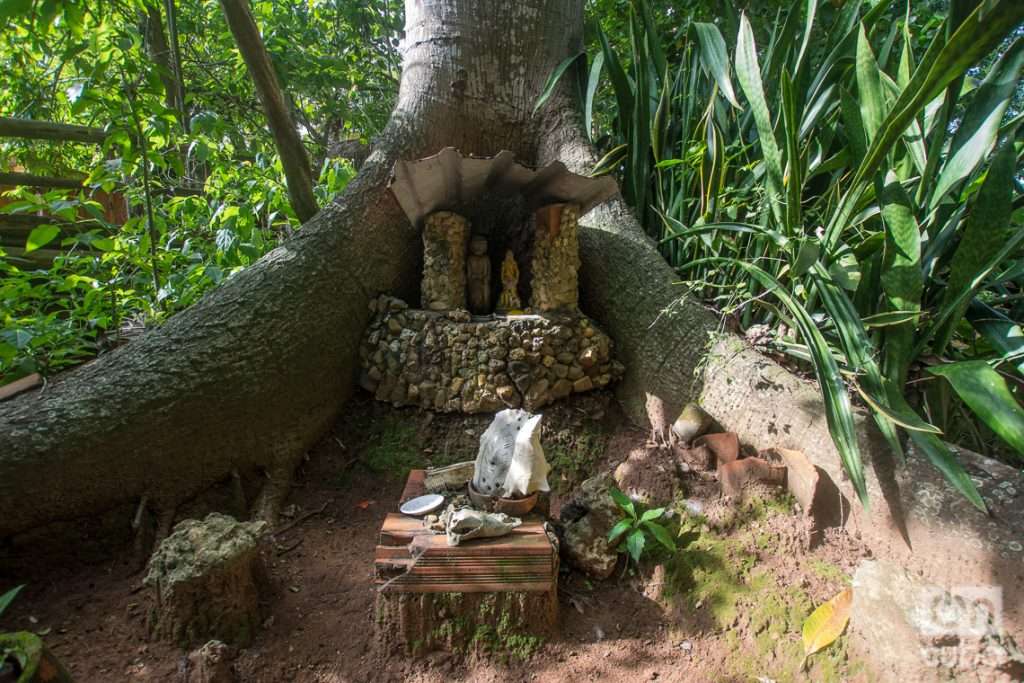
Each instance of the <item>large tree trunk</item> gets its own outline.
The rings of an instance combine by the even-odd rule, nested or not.
[[[408,3],[402,86],[392,119],[375,150],[348,189],[287,242],[163,326],[32,393],[0,404],[0,537],[62,519],[86,515],[144,498],[163,511],[237,471],[265,470],[270,484],[255,513],[270,516],[298,458],[328,427],[355,386],[358,347],[371,298],[384,291],[415,301],[421,247],[418,230],[408,223],[386,186],[394,160],[419,158],[453,145],[466,154],[489,155],[508,148],[524,163],[542,164],[559,158],[576,171],[587,171],[596,159],[564,92],[556,94],[536,117],[531,110],[550,72],[582,45],[582,0],[521,0],[515,3],[483,3],[476,0],[413,0]],[[616,198],[588,214],[581,227],[581,305],[611,335],[628,370],[618,395],[638,422],[653,408],[671,419],[684,402],[698,398],[720,423],[753,445],[802,448],[850,496],[828,433],[818,390],[727,335],[715,339],[716,316],[681,298],[673,274],[622,201]],[[916,566],[950,582],[979,583],[978,566],[998,584],[1015,585],[1022,580],[1019,559],[1008,555],[1024,521],[1009,514],[999,526],[966,505],[917,457],[900,476],[908,485],[896,490],[888,457],[875,444],[865,419],[859,428],[874,508],[858,525],[875,549],[901,543],[898,535],[915,538]],[[949,561],[949,537],[972,543],[975,560]],[[24,130],[21,122],[0,119],[0,136],[6,127],[35,136],[67,135],[67,131]],[[920,523],[905,524],[904,510],[920,510]],[[986,497],[1003,478],[993,474],[982,489]],[[994,474],[999,469],[988,461],[983,469]]]
[[[346,191],[305,225],[296,236],[168,322],[134,342],[48,383],[45,388],[0,404],[0,537],[49,522],[89,514],[143,498],[164,511],[236,471],[266,470],[272,482],[286,482],[298,458],[324,433],[355,386],[358,343],[368,316],[368,300],[384,291],[415,299],[421,247],[418,230],[408,223],[386,186],[395,159],[427,156],[450,144],[467,153],[487,155],[509,148],[525,163],[535,161],[536,120],[531,116],[534,102],[551,70],[582,43],[582,0],[486,4],[468,0],[409,2],[402,82],[393,117],[373,153]],[[268,494],[260,511],[270,513],[275,496]]]

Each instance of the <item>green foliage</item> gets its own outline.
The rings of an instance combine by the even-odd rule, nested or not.
[[[635,502],[615,487],[610,487],[609,493],[624,515],[608,533],[608,543],[618,543],[618,552],[628,554],[635,564],[639,564],[645,550],[651,547],[647,541],[651,538],[672,553],[676,550],[675,541],[667,529],[656,521],[664,516],[665,508],[650,509],[640,512]]]
[[[6,214],[41,215],[55,219],[23,233],[0,231],[0,385],[32,372],[48,374],[81,362],[124,341],[123,329],[159,324],[278,245],[299,227],[288,201],[282,170],[250,81],[217,2],[176,3],[184,103],[174,97],[175,75],[157,53],[152,30],[158,26],[168,43],[172,40],[165,3],[136,0],[116,4],[32,0],[4,4],[0,16],[0,66],[8,76],[0,93],[0,111],[9,116],[101,127],[108,134],[103,146],[0,139],[0,169],[85,179],[83,190],[41,192],[24,188],[0,194],[0,226]],[[396,87],[399,67],[394,36],[402,22],[387,0],[362,3],[252,3],[254,15],[285,88],[319,178],[314,192],[323,204],[342,190],[355,172],[349,163],[332,157],[331,149],[348,140],[366,140],[384,125]]]
[[[19,585],[5,592],[4,594],[0,595],[0,616],[2,616],[5,611],[24,587],[24,585]]]
[[[655,0],[623,2],[621,20],[599,15],[591,53],[601,55],[605,69],[590,70],[590,80],[608,74],[605,86],[588,83],[588,90],[606,94],[605,117],[592,122],[606,134],[588,131],[606,153],[593,172],[619,174],[624,197],[686,281],[687,291],[712,303],[746,327],[766,323],[773,331],[773,346],[813,370],[822,388],[829,426],[846,470],[863,502],[867,502],[860,455],[854,432],[850,388],[864,400],[898,459],[906,436],[979,509],[985,506],[955,455],[936,434],[955,439],[960,432],[949,410],[949,394],[934,389],[936,378],[925,369],[942,362],[982,360],[1016,381],[985,399],[1005,416],[1020,408],[1020,344],[1012,340],[1024,307],[1018,303],[1024,276],[1022,253],[1019,110],[1024,49],[1024,5],[1008,0],[958,3],[950,15],[937,3],[793,1],[772,21],[726,12],[713,24],[698,10],[671,28],[649,18],[662,10]]]

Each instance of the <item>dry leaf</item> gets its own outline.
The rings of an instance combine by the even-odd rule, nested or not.
[[[802,630],[805,658],[827,646],[837,639],[843,632],[848,622],[852,603],[853,591],[848,587],[828,601],[819,606],[804,622]]]

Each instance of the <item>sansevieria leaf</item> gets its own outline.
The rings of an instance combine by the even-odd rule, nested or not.
[[[1005,378],[983,360],[969,360],[929,368],[930,373],[947,379],[960,397],[982,421],[1008,444],[1016,450],[1019,456],[1024,457],[1024,410],[1010,391]]]
[[[1012,141],[1007,141],[994,158],[967,220],[964,234],[953,256],[943,304],[948,305],[969,286],[972,280],[987,262],[1004,247],[1008,240],[1018,229],[1009,222],[1013,208],[1013,190],[1016,155]],[[963,315],[970,301],[965,301],[952,311],[948,321],[936,334],[933,350],[937,353],[942,353],[949,341],[956,323]]]
[[[805,658],[829,645],[837,639],[845,629],[849,619],[853,596],[853,589],[848,587],[832,598],[818,607],[803,623],[802,636]]]
[[[729,74],[729,63],[724,38],[716,25],[702,22],[695,22],[693,25],[697,35],[700,47],[701,62],[715,80],[721,93],[736,109],[743,109],[736,97]]]
[[[741,18],[736,50],[736,71],[739,82],[750,104],[757,130],[767,175],[768,200],[777,222],[782,224],[783,218],[780,204],[783,182],[781,153],[776,140],[764,90],[753,32],[745,13]]]

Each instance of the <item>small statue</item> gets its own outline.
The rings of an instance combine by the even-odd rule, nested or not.
[[[470,245],[470,254],[467,260],[467,279],[468,301],[470,311],[475,314],[486,314],[491,313],[491,266],[488,254],[488,243],[485,237],[477,235],[472,237]]]
[[[506,313],[518,311],[522,306],[517,290],[519,277],[519,270],[513,254],[511,250],[507,250],[501,268],[501,281],[504,286],[499,298],[498,310]]]

